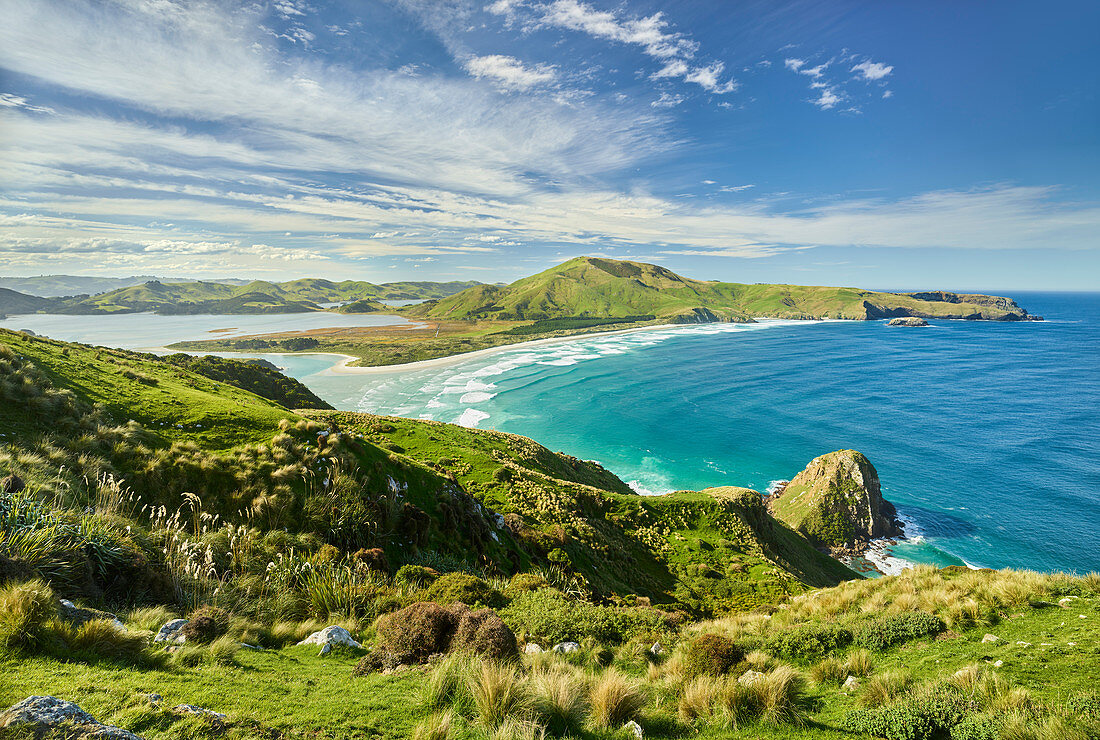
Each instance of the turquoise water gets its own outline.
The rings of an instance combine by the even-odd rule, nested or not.
[[[445,368],[378,376],[311,376],[305,380],[338,407],[436,419],[523,434],[557,450],[601,462],[644,493],[735,484],[765,490],[771,482],[793,476],[814,456],[840,448],[861,449],[878,468],[885,493],[908,521],[913,540],[891,549],[895,556],[913,561],[1084,572],[1100,567],[1100,294],[1034,294],[1019,296],[1022,305],[1049,318],[1048,322],[1020,324],[934,320],[929,328],[889,328],[880,322],[770,322],[750,327],[707,326],[581,339],[564,344],[519,348]]]
[[[527,435],[556,450],[601,462],[644,493],[737,484],[765,490],[771,482],[793,476],[814,456],[843,447],[864,451],[879,470],[885,495],[899,507],[913,539],[889,549],[893,556],[916,562],[1074,571],[1100,570],[1100,294],[1013,295],[1048,322],[1023,324],[935,321],[926,329],[887,328],[880,322],[764,322],[754,325],[711,325],[589,337],[556,344],[527,345],[441,367],[384,373],[340,374],[331,372],[332,355],[264,355],[339,408],[437,419]],[[331,326],[344,321],[398,323],[397,317],[322,315],[243,317],[164,317],[145,314],[126,317],[14,317],[1,324],[64,339],[131,348],[152,347],[231,326],[239,333]]]

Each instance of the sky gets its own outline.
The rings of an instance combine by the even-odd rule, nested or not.
[[[695,278],[904,289],[1100,290],[1100,3],[930,0],[606,2],[602,0],[263,0],[194,3],[183,0],[0,0],[0,241],[0,274],[152,274],[168,277],[328,278],[510,281],[581,254],[655,262]]]

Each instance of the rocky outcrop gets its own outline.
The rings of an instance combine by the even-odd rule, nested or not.
[[[186,637],[183,634],[182,630],[190,621],[182,618],[169,621],[161,626],[154,638],[155,643],[167,642],[172,643],[182,643],[186,641]]]
[[[101,723],[74,703],[51,696],[31,696],[16,704],[0,715],[0,729],[21,725],[29,725],[45,734],[63,730],[62,735],[67,738],[94,738],[98,740],[142,740],[140,737],[126,730]]]
[[[841,548],[859,547],[874,539],[903,536],[894,506],[882,497],[877,470],[862,453],[852,450],[841,450],[817,457],[784,488],[767,500],[768,510],[776,517],[803,535],[818,547]]]
[[[125,630],[125,625],[114,613],[89,608],[79,607],[69,600],[61,599],[59,603],[58,614],[60,618],[77,626],[91,621],[100,620],[108,621],[119,630]]]
[[[359,649],[363,647],[345,628],[334,625],[313,633],[297,644],[300,645],[317,645],[333,647],[339,646],[348,647]]]
[[[929,325],[925,319],[917,317],[906,317],[904,318],[895,318],[888,321],[886,326],[920,327],[927,326]]]
[[[903,301],[898,305],[889,305],[885,302],[864,301],[865,318],[869,320],[905,317],[1004,321],[1042,321],[1044,317],[1030,314],[1010,298],[978,294],[960,294],[943,291],[894,294],[903,299],[914,299],[910,301]]]

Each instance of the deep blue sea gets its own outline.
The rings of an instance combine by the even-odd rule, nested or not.
[[[911,561],[1085,572],[1100,569],[1100,294],[1013,294],[1024,307],[1049,319],[1041,323],[932,321],[929,328],[890,328],[879,322],[767,322],[753,326],[707,326],[586,338],[559,344],[520,347],[448,367],[385,375],[353,376],[307,375],[304,379],[339,407],[430,418],[523,434],[557,450],[600,462],[644,493],[736,484],[764,491],[771,482],[792,477],[817,455],[844,447],[862,450],[878,468],[885,495],[908,521],[913,540],[892,549],[894,555]]]

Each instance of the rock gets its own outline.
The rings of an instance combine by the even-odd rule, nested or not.
[[[656,656],[663,654],[665,652],[663,648],[659,642],[655,642],[649,649],[650,654]]]
[[[332,648],[332,643],[327,642],[323,644],[323,645],[318,655],[323,656],[327,655],[331,652]]]
[[[0,728],[26,724],[39,727],[47,730],[60,729],[59,725],[64,725],[64,736],[70,738],[96,738],[100,740],[143,740],[139,736],[117,727],[102,724],[74,703],[51,696],[31,696],[16,704],[0,715]]]
[[[887,326],[894,326],[915,327],[928,326],[927,320],[917,317],[900,317],[898,318],[893,318],[887,322]]]
[[[524,648],[524,654],[539,654],[545,652],[543,648],[539,645],[535,643],[527,643]]]
[[[623,729],[630,732],[636,740],[644,740],[644,730],[636,721],[632,720],[623,725]]]
[[[227,715],[203,708],[192,705],[185,704],[181,704],[173,707],[172,711],[177,714],[187,714],[203,716],[218,720],[222,720],[226,719]]]
[[[862,453],[854,450],[841,450],[817,457],[779,493],[767,499],[767,508],[774,516],[802,534],[815,545],[836,548],[865,546],[870,540],[904,535],[894,506],[883,498],[876,469]]]
[[[19,476],[12,474],[0,479],[0,489],[5,493],[13,494],[22,492],[25,488],[25,483]]]
[[[990,633],[986,633],[983,637],[981,641],[983,643],[994,643],[999,641],[998,637]]]
[[[362,645],[354,639],[350,633],[343,627],[333,625],[325,628],[317,632],[313,633],[297,644],[300,645],[309,645],[313,644],[329,646],[330,651],[332,646],[343,646],[361,649]]]
[[[1074,596],[1067,596],[1062,598],[1058,600],[1058,605],[1064,608],[1068,609],[1072,602],[1080,597]]]
[[[761,672],[750,669],[740,676],[737,680],[740,685],[751,686],[764,678],[765,674]]]
[[[146,694],[146,698],[151,705],[155,707],[159,705],[163,698],[160,694],[154,693]]]
[[[125,630],[125,624],[114,614],[104,611],[76,606],[71,600],[61,599],[59,603],[59,617],[63,620],[78,626],[93,620],[109,620],[118,630]]]
[[[158,631],[154,639],[154,643],[161,643],[165,642],[176,643],[182,643],[186,641],[186,637],[182,633],[183,627],[187,625],[190,620],[184,619],[175,619],[164,624]]]
[[[572,653],[577,651],[581,648],[578,643],[569,641],[571,642],[564,642],[556,644],[552,649],[554,653]]]
[[[1003,667],[1004,663],[1004,661],[1002,660],[998,660],[993,663],[994,668],[999,668]]]
[[[1031,643],[1023,641],[1018,641],[1017,640],[1016,645],[1021,646],[1026,648],[1031,646]]]
[[[857,676],[848,675],[842,687],[845,692],[854,692],[859,690],[860,686],[860,680]]]

